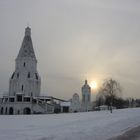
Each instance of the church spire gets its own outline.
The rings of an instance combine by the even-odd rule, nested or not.
[[[25,36],[31,36],[31,27],[30,29],[27,25],[27,28],[25,30]]]
[[[83,90],[85,88],[89,88],[90,90],[90,86],[88,85],[88,81],[86,79],[85,82],[83,86],[82,85]]]
[[[18,60],[18,58],[29,57],[36,59],[33,47],[31,36],[31,28],[27,27],[26,27],[25,31],[25,35],[23,41],[18,55],[17,58]]]

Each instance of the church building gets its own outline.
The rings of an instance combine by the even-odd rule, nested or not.
[[[85,81],[85,84],[83,85],[81,90],[82,92],[82,98],[81,107],[81,111],[91,111],[92,107],[91,106],[91,88],[88,84],[86,79]]]
[[[78,94],[76,93],[74,94],[72,99],[71,100],[71,107],[70,111],[73,112],[85,112],[90,111],[92,110],[91,97],[91,88],[88,84],[87,80],[85,80],[85,84],[83,85],[81,89],[82,95],[82,99],[80,102],[80,98]]]
[[[28,26],[25,30],[25,35],[20,49],[17,57],[15,61],[15,69],[9,80],[9,91],[8,95],[4,95],[0,100],[0,114],[29,114],[48,113],[52,113],[54,109],[51,98],[45,97],[40,96],[41,79],[38,73],[37,68],[37,61],[33,47],[31,36],[31,30]]]
[[[15,61],[15,69],[11,76],[9,80],[9,93],[0,97],[0,114],[44,114],[57,112],[80,112],[91,111],[91,89],[87,82],[87,80],[85,80],[85,84],[83,85],[81,90],[82,92],[82,98],[81,102],[79,96],[76,92],[71,100],[72,101],[67,101],[50,96],[41,96],[40,92],[41,84],[41,79],[37,70],[37,61],[33,47],[33,45],[31,37],[31,30],[28,26],[25,30],[25,34],[19,52]]]

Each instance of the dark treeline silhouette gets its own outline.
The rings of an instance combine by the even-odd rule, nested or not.
[[[112,106],[116,107],[118,109],[127,108],[131,107],[129,108],[134,107],[140,107],[140,99],[136,99],[130,98],[124,99],[120,97],[114,97],[112,104]],[[98,106],[105,105],[110,106],[111,98],[112,97],[106,96],[105,99],[100,98],[96,100],[96,106]]]
[[[114,97],[112,102],[112,106],[116,107],[117,109],[126,108],[129,106],[129,101],[127,100],[122,99],[124,98],[118,97]],[[96,100],[96,105],[99,106],[104,105],[111,106],[111,97],[110,96],[106,96],[105,99],[105,101],[103,98],[104,101],[101,100],[103,99],[100,98]]]
[[[105,80],[102,86],[99,91],[98,96],[96,99],[96,107],[102,106],[103,105],[107,105],[109,110],[110,110],[111,114],[112,112],[112,108],[115,107],[117,109],[119,109],[131,107],[140,107],[140,99],[135,99],[131,98],[123,99],[121,96],[122,89],[118,81],[112,79],[109,79]]]

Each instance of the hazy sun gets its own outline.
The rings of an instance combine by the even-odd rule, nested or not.
[[[97,88],[97,84],[96,81],[91,81],[90,86],[92,89],[96,89]]]

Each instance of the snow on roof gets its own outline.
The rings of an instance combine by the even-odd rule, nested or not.
[[[51,99],[53,97],[49,96],[37,96],[32,98],[36,99]]]
[[[40,96],[49,96],[45,93],[41,93]]]
[[[25,93],[18,92],[20,93],[15,93],[18,95],[23,95]]]
[[[63,106],[71,106],[71,102],[61,102],[60,105]]]
[[[30,96],[26,96],[28,95],[24,96],[25,98],[28,97],[32,97]]]
[[[109,107],[106,105],[100,105],[102,106],[98,106],[101,107]]]

